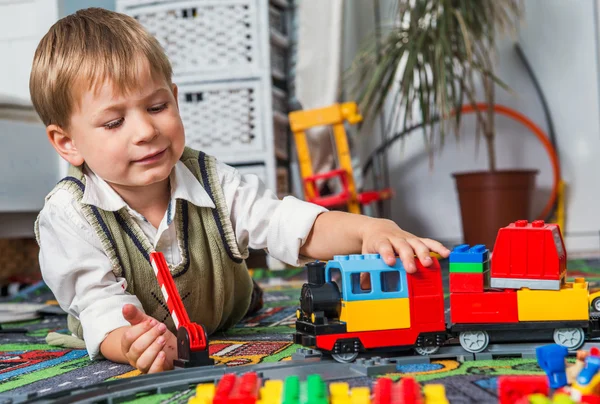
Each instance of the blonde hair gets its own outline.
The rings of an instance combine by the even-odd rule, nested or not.
[[[151,35],[133,17],[100,8],[87,8],[63,18],[54,24],[40,42],[34,56],[29,86],[32,102],[39,116],[46,126],[54,124],[67,129],[76,102],[81,91],[92,90],[107,80],[111,81],[116,89],[124,93],[136,87],[140,62],[148,65],[154,78],[164,78],[170,86],[172,82],[172,67],[159,42]]]

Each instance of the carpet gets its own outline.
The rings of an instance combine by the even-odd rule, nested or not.
[[[139,372],[127,365],[117,364],[107,361],[90,361],[85,350],[56,348],[45,343],[45,337],[50,331],[66,333],[66,316],[50,309],[39,318],[2,324],[0,336],[0,398],[36,392],[40,394],[46,394],[76,387],[83,387],[112,380],[138,376]],[[298,347],[291,342],[300,287],[306,277],[301,268],[274,272],[254,269],[253,276],[264,288],[265,307],[255,315],[246,319],[229,331],[212,335],[210,339],[210,354],[217,363],[234,366],[289,360]],[[504,359],[461,363],[453,360],[444,360],[425,365],[399,366],[396,372],[385,375],[395,380],[408,375],[415,377],[421,383],[441,383],[445,385],[450,403],[496,402],[496,383],[498,375],[515,374],[529,375],[542,373],[535,360],[517,359]],[[584,276],[591,282],[593,291],[600,289],[600,259],[569,261],[570,277]],[[38,283],[1,302],[30,304],[52,302],[54,298],[44,283]],[[147,397],[144,402],[185,402],[180,392],[153,398]],[[351,386],[364,385],[370,386],[376,378],[358,377],[347,381]]]

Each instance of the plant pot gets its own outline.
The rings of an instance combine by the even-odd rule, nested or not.
[[[517,220],[530,219],[533,191],[535,187],[535,178],[538,173],[538,170],[511,170],[509,171],[479,172],[457,173],[453,174],[458,192],[463,232],[463,242],[470,245],[483,244],[492,252],[499,229]]]

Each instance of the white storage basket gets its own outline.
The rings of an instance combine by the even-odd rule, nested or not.
[[[265,103],[262,87],[257,80],[244,80],[241,81],[180,84],[178,96],[180,112],[186,133],[186,144],[192,147],[222,158],[235,154],[237,160],[242,160],[250,154],[267,151],[265,136],[272,133],[272,128],[267,128],[263,119]]]
[[[258,25],[260,20],[257,15],[257,0],[208,0],[180,1],[176,0],[156,2],[157,1],[119,1],[119,10],[136,18],[151,34],[155,36],[164,48],[173,66],[175,77],[199,77],[203,80],[216,80],[235,77],[259,77],[261,68],[269,67],[260,65],[262,57],[260,48],[261,34]]]

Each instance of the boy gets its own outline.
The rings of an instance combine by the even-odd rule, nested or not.
[[[184,129],[178,111],[177,86],[171,82],[172,68],[160,45],[131,17],[94,7],[60,19],[41,41],[35,53],[29,86],[34,106],[46,126],[47,137],[60,156],[70,163],[69,173],[47,197],[36,224],[42,274],[61,306],[69,313],[69,330],[85,341],[91,360],[101,356],[115,362],[128,363],[146,374],[170,369],[177,354],[173,323],[147,258],[151,251],[163,251],[191,320],[205,326],[209,334],[235,325],[251,308],[253,284],[244,262],[248,248],[267,249],[273,257],[293,265],[301,265],[306,259],[329,259],[333,254],[379,253],[392,265],[398,253],[409,272],[415,272],[414,253],[426,267],[431,264],[430,249],[447,258],[449,251],[436,241],[417,238],[388,220],[331,211],[290,197],[280,200],[253,175],[243,175],[203,153],[185,147]]]

